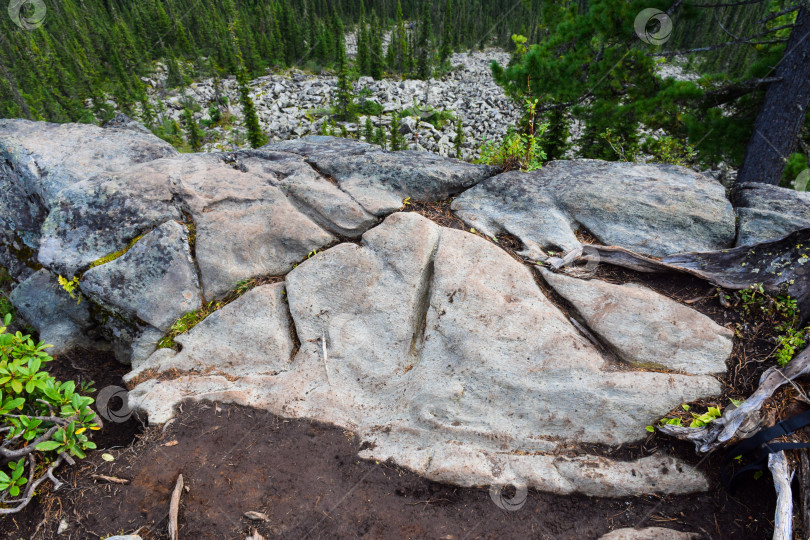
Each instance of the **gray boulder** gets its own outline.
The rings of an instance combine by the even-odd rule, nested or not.
[[[0,232],[14,231],[32,248],[37,248],[41,225],[51,208],[59,199],[59,191],[101,173],[126,170],[136,164],[178,154],[173,147],[147,131],[132,128],[131,124],[119,127],[101,128],[97,126],[81,124],[55,124],[3,118],[0,122]]]
[[[493,244],[466,232],[442,228],[415,213],[397,213],[363,235],[362,245],[341,244],[305,261],[286,276],[289,306],[301,346],[293,361],[286,359],[288,348],[277,345],[282,329],[261,317],[255,326],[248,314],[259,308],[229,304],[230,332],[238,331],[237,337],[218,345],[225,327],[205,328],[211,316],[189,333],[182,352],[158,351],[130,377],[149,368],[182,370],[175,379],[142,381],[130,394],[130,402],[156,423],[168,421],[177,402],[187,397],[245,403],[287,416],[311,418],[354,430],[367,442],[361,457],[380,460],[390,459],[432,479],[462,485],[501,484],[527,485],[551,492],[614,496],[653,492],[684,493],[705,490],[709,484],[698,470],[662,453],[625,463],[587,454],[574,458],[557,455],[562,449],[582,443],[617,445],[642,439],[648,425],[680,403],[718,394],[722,388],[714,377],[616,369],[541,292],[529,270]],[[270,343],[276,353],[244,349]]]
[[[173,221],[168,221],[143,237],[128,251],[117,259],[93,268],[85,273],[81,281],[81,290],[98,302],[109,306],[127,316],[133,316],[165,332],[182,314],[200,309],[202,305],[200,289],[188,242],[188,233],[185,226]]]
[[[185,334],[177,336],[175,340],[181,347],[180,353],[168,348],[158,350],[145,361],[133,365],[134,370],[125,376],[125,381],[130,381],[145,370],[154,369],[158,371],[177,370],[184,372],[212,372],[234,376],[274,374],[290,361],[293,351],[293,343],[290,330],[290,318],[284,298],[284,283],[256,287],[207,317]]]
[[[766,184],[750,183],[735,187],[734,200],[737,207],[738,227],[737,246],[750,245],[783,237],[796,230],[810,227],[810,192],[803,192]]]
[[[382,150],[380,146],[362,142],[358,140],[328,136],[314,135],[293,140],[283,141],[266,145],[259,150],[294,153],[310,159],[324,159],[364,154],[368,152],[378,152]]]
[[[170,220],[182,220],[182,215],[175,205],[169,176],[165,171],[175,163],[173,158],[152,161],[132,168],[125,172],[99,174],[91,178],[81,180],[61,190],[59,195],[42,227],[42,235],[38,256],[40,263],[66,276],[72,276],[99,259],[123,249],[135,238]]]
[[[48,350],[48,354],[57,355],[75,348],[105,349],[110,347],[106,342],[88,337],[94,327],[87,302],[80,302],[79,297],[73,298],[59,285],[57,277],[45,269],[41,269],[13,289],[8,297],[21,316],[37,330],[40,340],[54,346]],[[78,295],[78,290],[73,294]]]
[[[322,173],[333,178],[340,187],[374,216],[383,216],[402,207],[402,201],[408,197],[418,200],[443,200],[462,191],[495,174],[496,168],[483,165],[476,165],[424,152],[407,151],[391,152],[382,151],[379,147],[355,140],[321,136],[311,136],[295,141],[288,141],[267,145],[262,149],[296,153],[302,155]]]
[[[346,191],[368,211],[378,217],[401,208],[404,198],[429,201],[443,200],[473,186],[494,174],[497,169],[484,165],[477,165],[424,152],[410,151],[393,152],[370,152],[360,155],[336,157],[315,157],[310,159],[321,172],[334,178],[342,190]]]
[[[318,173],[297,154],[274,152],[259,149],[245,152],[246,156],[242,163],[252,172],[260,173],[268,178],[273,185],[281,189],[295,207],[323,228],[333,233],[352,238],[359,236],[364,232],[378,223],[378,218],[370,214],[348,194],[343,191],[332,181],[328,180]]]
[[[532,173],[512,172],[496,176],[467,191],[455,200],[452,207],[465,222],[491,237],[503,232],[515,234],[527,246],[524,255],[534,258],[543,258],[547,251],[568,251],[581,245],[573,232],[580,228],[587,230],[604,244],[621,246],[643,254],[659,257],[686,251],[709,251],[732,246],[735,235],[735,218],[723,186],[712,179],[679,166],[608,162],[593,160],[555,161]]]
[[[673,370],[694,374],[722,373],[726,371],[726,362],[732,351],[733,332],[700,313],[641,285],[617,285],[598,280],[581,280],[541,269],[542,276],[554,290],[571,303],[591,330],[601,337],[621,359],[637,367]]]
[[[196,228],[196,257],[200,272],[204,297],[208,300],[224,295],[240,281],[259,276],[284,274],[313,251],[333,242],[336,238],[299,210],[275,183],[279,180],[252,162],[250,168],[226,163],[219,154],[195,154],[167,162],[161,172],[164,177],[172,177],[172,189],[186,211],[191,214]]]

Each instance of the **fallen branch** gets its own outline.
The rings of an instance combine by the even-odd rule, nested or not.
[[[726,411],[722,417],[701,428],[692,428],[669,425],[658,426],[660,431],[679,439],[692,441],[696,446],[697,452],[706,453],[736,437],[744,438],[759,430],[759,426],[761,421],[759,411],[764,403],[770,398],[777,389],[797,378],[810,372],[810,348],[803,351],[783,368],[772,367],[765,371],[760,379],[760,384],[756,391],[738,407]]]
[[[790,485],[792,480],[793,475],[784,451],[770,454],[768,460],[768,467],[772,474],[777,495],[777,501],[775,514],[774,531],[773,540],[792,540],[792,534],[793,499]]]
[[[90,476],[96,480],[104,481],[109,483],[120,484],[124,485],[129,484],[130,480],[116,477],[109,476],[97,474],[94,474]]]
[[[0,508],[0,515],[10,514],[18,512],[27,506],[33,498],[36,490],[45,480],[51,480],[54,485],[54,490],[57,490],[63,484],[53,475],[53,471],[60,466],[63,460],[63,455],[56,459],[47,470],[46,473],[35,481],[33,479],[36,468],[36,462],[33,456],[29,454],[29,469],[28,486],[22,498],[14,500],[0,500],[4,504],[18,504],[11,508]]]
[[[169,514],[169,535],[171,540],[178,540],[178,523],[179,507],[181,495],[184,486],[182,474],[179,474],[177,481],[171,496]]]

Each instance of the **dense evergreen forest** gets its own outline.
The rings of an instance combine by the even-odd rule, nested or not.
[[[346,29],[358,31],[358,72],[379,77],[385,72],[409,76],[429,76],[456,49],[509,44],[512,32],[533,34],[541,3],[537,0],[516,3],[512,0],[366,0],[203,0],[62,0],[47,3],[47,15],[40,27],[27,31],[15,25],[9,17],[0,17],[0,115],[62,122],[69,121],[91,122],[112,115],[104,96],[111,96],[124,111],[145,99],[145,87],[139,78],[151,72],[155,60],[165,61],[169,68],[169,85],[179,85],[204,77],[236,74],[243,68],[250,77],[263,75],[267,68],[302,67],[314,70],[338,65],[340,50],[339,38]],[[383,33],[394,30],[390,46],[383,50]],[[84,106],[88,99],[93,103],[92,112]],[[419,31],[411,31],[421,22]]]
[[[209,77],[238,76],[246,125],[252,146],[266,141],[247,93],[248,81],[271,70],[297,67],[316,72],[327,69],[338,74],[335,102],[338,120],[348,120],[353,91],[351,80],[358,76],[428,78],[448,70],[452,52],[496,45],[514,53],[508,66],[494,66],[495,79],[527,112],[527,119],[516,129],[525,133],[543,125],[538,141],[548,160],[571,154],[573,125],[578,123],[582,131],[576,141],[576,156],[633,160],[640,151],[666,161],[715,166],[722,162],[740,168],[768,89],[780,86],[774,71],[780,62],[803,0],[752,0],[709,3],[668,1],[578,0],[558,2],[535,0],[237,0],[65,0],[47,3],[47,15],[37,27],[23,29],[8,17],[0,17],[0,117],[19,117],[60,122],[103,122],[122,109],[153,127],[154,112],[142,78],[153,72],[158,61],[168,67],[168,89]],[[668,12],[676,22],[666,43],[655,46],[642,44],[632,24],[637,12],[652,7]],[[788,186],[807,165],[810,120],[794,136],[785,161],[783,183]],[[676,60],[697,78],[686,81],[652,76],[661,66]],[[346,56],[345,36],[353,32],[357,51],[353,62]],[[189,146],[200,147],[194,120],[189,116]],[[658,132],[652,140],[641,133]]]

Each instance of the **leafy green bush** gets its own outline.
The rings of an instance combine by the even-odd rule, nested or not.
[[[77,389],[74,381],[60,383],[40,367],[53,359],[44,351],[49,345],[34,342],[30,337],[19,332],[12,334],[5,332],[12,319],[11,314],[6,314],[0,327],[0,415],[3,419],[0,429],[0,454],[9,469],[0,472],[0,515],[18,512],[29,503],[40,484],[49,478],[57,488],[61,483],[53,475],[53,471],[65,461],[72,463],[72,457],[85,458],[85,451],[97,446],[87,438],[86,430],[97,430],[96,415],[90,407],[94,399],[79,394],[93,390],[87,387]]]

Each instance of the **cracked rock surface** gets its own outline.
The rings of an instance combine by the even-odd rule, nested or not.
[[[554,492],[617,496],[631,491],[685,493],[706,489],[705,479],[696,470],[667,456],[656,455],[625,463],[597,456],[567,458],[553,454],[566,445],[580,443],[623,444],[644,438],[644,427],[682,402],[718,394],[719,381],[703,374],[633,371],[630,365],[612,365],[541,292],[530,270],[494,245],[474,235],[439,226],[415,213],[396,213],[363,236],[362,245],[341,244],[313,257],[288,274],[286,284],[289,307],[301,347],[291,362],[282,346],[256,363],[248,359],[249,370],[218,359],[240,357],[239,338],[216,354],[190,354],[175,364],[170,353],[159,351],[143,365],[200,373],[168,380],[150,379],[134,388],[129,401],[156,422],[169,420],[174,405],[185,397],[230,400],[265,408],[279,414],[317,419],[358,431],[367,442],[362,457],[392,460],[436,480],[466,485],[512,482]],[[254,342],[277,343],[278,329],[262,323],[251,336]],[[234,306],[229,315],[241,321],[249,318],[253,308]],[[276,303],[276,318],[285,316],[284,306]]]
[[[736,246],[750,245],[782,237],[798,229],[810,227],[810,193],[764,184],[744,184],[737,187],[734,194],[738,206],[737,211],[739,229]]]
[[[733,341],[730,332],[692,309],[642,287],[576,279],[535,269],[479,235],[441,226],[414,212],[400,213],[404,199],[432,202],[459,195],[451,206],[468,225],[491,237],[507,232],[520,238],[531,258],[579,246],[584,230],[603,242],[655,256],[695,250],[725,249],[735,242],[735,214],[720,183],[681,167],[581,160],[550,163],[537,172],[496,174],[494,169],[420,152],[388,152],[358,141],[316,136],[233,153],[181,155],[125,118],[105,128],[0,120],[0,210],[0,261],[15,259],[13,304],[60,353],[74,346],[112,347],[119,359],[132,363],[130,403],[158,424],[172,418],[174,405],[187,398],[227,401],[258,407],[283,416],[315,419],[353,430],[364,440],[362,458],[394,461],[431,479],[465,486],[508,483],[555,492],[604,496],[695,492],[709,488],[702,472],[662,452],[629,461],[605,456],[618,446],[639,443],[646,435],[645,427],[683,403],[718,395]],[[215,299],[223,305],[175,340],[178,350],[155,348],[175,320]],[[742,211],[772,212],[790,222],[792,194],[755,195],[752,189],[740,196]],[[57,283],[57,275],[77,278],[87,301],[77,305]],[[540,287],[544,279],[556,293],[549,299]]]
[[[117,259],[96,267],[85,273],[81,286],[82,291],[100,302],[114,307],[136,316],[141,320],[165,332],[181,315],[202,308],[199,284],[189,249],[187,227],[174,221],[168,221],[143,237],[128,251]]]
[[[635,284],[617,285],[597,280],[583,280],[540,269],[541,274],[551,287],[574,306],[590,329],[596,333],[624,360],[639,367],[647,367],[680,371],[696,374],[720,373],[726,371],[726,361],[731,354],[733,332],[700,313],[643,286]]]
[[[468,190],[455,200],[452,207],[464,221],[491,237],[503,232],[514,234],[527,246],[526,255],[533,258],[542,258],[546,250],[567,251],[581,246],[574,232],[583,227],[604,244],[624,247],[642,254],[660,257],[680,252],[716,250],[732,246],[735,238],[735,216],[724,189],[717,181],[685,168],[672,165],[651,165],[580,159],[552,162],[532,173],[510,172],[491,178]]]

